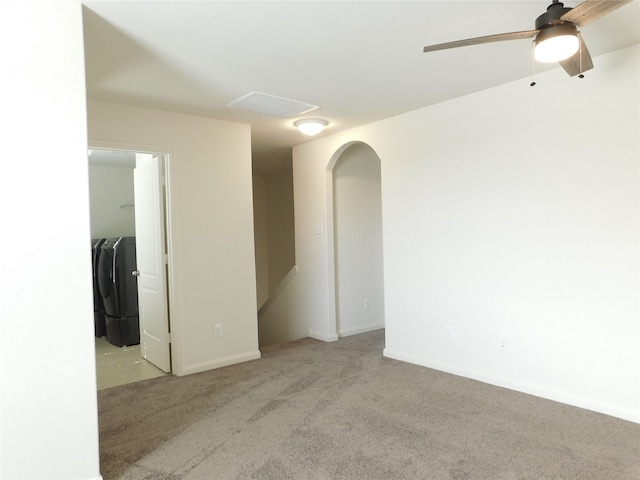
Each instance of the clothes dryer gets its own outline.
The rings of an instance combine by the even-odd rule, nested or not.
[[[92,239],[91,242],[92,266],[93,280],[93,292],[94,314],[94,326],[95,336],[99,338],[106,335],[106,330],[104,306],[101,294],[100,293],[98,283],[98,272],[99,258],[102,252],[101,247],[105,240],[106,239]]]
[[[137,287],[137,277],[132,274],[136,269],[135,237],[107,238],[101,246],[98,279],[99,289],[103,300],[105,311],[106,339],[111,343],[118,346],[134,345],[140,343]]]

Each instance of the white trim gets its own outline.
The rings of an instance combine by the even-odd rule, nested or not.
[[[184,366],[181,371],[176,375],[187,375],[206,371],[228,366],[253,360],[261,359],[261,354],[259,350],[256,351],[244,353],[209,361]]]
[[[338,340],[339,338],[337,334],[336,333],[324,334],[310,330],[309,336],[314,339],[320,340],[326,342],[333,342]]]
[[[339,337],[344,337],[383,329],[385,328],[384,322],[379,322],[373,324],[363,325],[342,330],[338,332]]]
[[[406,354],[386,347],[383,351],[383,356],[397,360],[472,379],[496,386],[581,408],[612,416],[635,423],[640,423],[640,411],[626,408],[611,404],[601,402],[569,392],[540,385],[521,381],[510,377],[495,375],[485,371],[463,368],[429,359],[425,357]]]
[[[335,154],[332,158],[325,174],[326,192],[325,190],[326,200],[326,210],[325,214],[326,222],[326,235],[325,239],[326,243],[327,275],[327,318],[328,326],[332,333],[338,336],[339,324],[339,319],[337,313],[336,286],[335,250],[334,211],[334,203],[333,198],[334,194],[333,177],[333,169],[340,155]]]

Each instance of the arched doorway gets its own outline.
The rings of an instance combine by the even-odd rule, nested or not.
[[[381,162],[375,151],[369,145],[358,142],[347,146],[335,155],[332,163],[333,265],[334,269],[336,328],[338,336],[346,336],[384,328],[384,290],[382,224],[381,175]]]

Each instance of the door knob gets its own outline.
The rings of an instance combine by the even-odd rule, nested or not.
[[[140,276],[140,272],[137,270],[135,270],[131,272],[131,275],[136,276]]]

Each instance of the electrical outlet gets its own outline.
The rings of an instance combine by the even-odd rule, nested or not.
[[[218,338],[223,336],[223,328],[222,324],[215,324],[214,327],[214,337]]]
[[[508,341],[506,337],[499,337],[499,347],[500,351],[507,351],[508,349]]]
[[[366,298],[364,300],[363,306],[364,310],[369,310],[371,305],[370,304],[370,299]]]
[[[455,328],[452,326],[447,326],[446,331],[446,336],[447,340],[451,341],[455,341]]]

